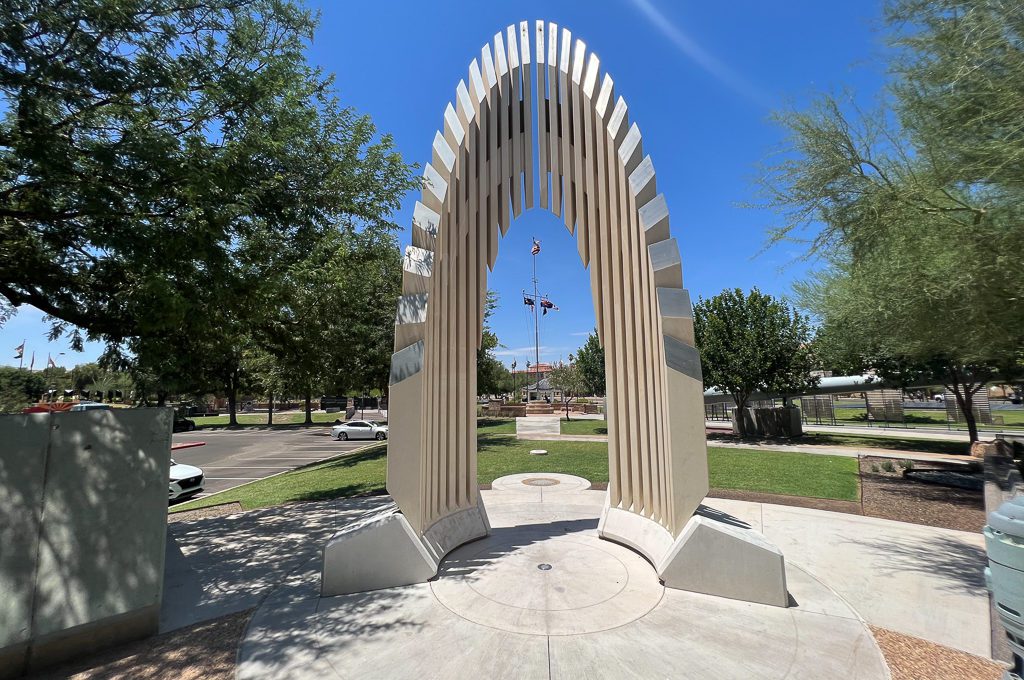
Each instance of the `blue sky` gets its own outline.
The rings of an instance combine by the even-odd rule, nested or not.
[[[752,288],[783,296],[807,268],[793,261],[800,247],[790,243],[760,254],[773,213],[739,206],[755,199],[753,184],[759,166],[782,142],[782,132],[768,120],[771,111],[789,102],[801,106],[814,91],[850,88],[868,105],[883,85],[878,0],[834,3],[815,0],[706,2],[663,0],[432,2],[349,2],[309,0],[322,14],[321,26],[309,51],[310,61],[335,74],[341,101],[371,115],[381,131],[390,132],[407,160],[426,163],[435,130],[441,126],[443,110],[483,44],[509,24],[542,18],[568,28],[601,58],[641,130],[670,209],[673,235],[678,239],[684,266],[684,283],[694,297],[714,295],[726,287]],[[542,360],[557,360],[580,346],[594,323],[588,275],[579,260],[572,237],[552,214],[535,209],[514,222],[502,244],[489,284],[501,300],[491,324],[504,346],[501,359],[524,364],[532,351],[532,324],[521,303],[520,291],[530,285],[530,243],[534,236],[543,242],[538,268],[542,288],[561,309],[544,318],[541,325]],[[71,352],[64,341],[47,344],[41,313],[25,308],[0,331],[0,350],[6,363],[17,365],[10,350],[26,339],[39,367],[49,352],[64,366],[95,359],[102,347],[90,343],[82,354]],[[401,239],[406,244],[415,194],[408,195],[396,220],[407,228]]]

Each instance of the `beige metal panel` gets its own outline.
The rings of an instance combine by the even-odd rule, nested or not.
[[[426,292],[421,294],[403,295],[399,297],[395,320],[395,352],[422,340],[424,336],[424,325],[426,321],[428,298]]]
[[[583,68],[586,54],[586,47],[582,40],[575,40],[569,83],[572,107],[570,113],[571,129],[572,135],[570,139],[573,159],[573,192],[574,210],[573,214],[577,236],[578,251],[585,267],[589,264],[589,233],[587,227],[586,202],[587,180],[585,169],[586,137],[583,119],[583,110],[589,106],[589,101],[584,101],[582,89]]]
[[[412,527],[420,533],[426,529],[424,501],[424,461],[420,430],[422,424],[421,411],[417,406],[423,391],[423,373],[418,369],[422,361],[422,345],[419,345],[415,371],[407,365],[410,355],[415,354],[418,346],[413,346],[396,354],[392,361],[392,376],[389,391],[392,413],[389,417],[391,425],[395,430],[388,441],[387,472],[386,484],[388,492],[396,501]]]
[[[629,306],[627,328],[627,348],[631,357],[630,386],[634,391],[635,409],[634,434],[636,444],[632,466],[640,476],[633,479],[634,492],[640,497],[639,508],[634,503],[634,511],[649,517],[655,512],[651,474],[653,466],[651,446],[652,426],[650,415],[650,388],[647,370],[649,363],[647,354],[650,341],[647,335],[643,287],[645,280],[644,268],[647,263],[637,217],[637,206],[630,182],[630,176],[635,168],[630,166],[631,155],[629,149],[642,147],[638,127],[634,124],[619,148],[619,157],[623,164],[622,187],[626,208],[623,217],[623,228],[626,232],[628,267],[629,278],[624,282],[635,297],[635,303]]]
[[[650,156],[646,156],[629,176],[630,189],[633,194],[635,204],[640,208],[655,198],[657,192],[656,179],[652,160]]]
[[[547,83],[547,69],[545,55],[545,23],[537,20],[535,30],[536,64],[536,96],[538,171],[538,175],[540,198],[540,208],[545,209],[551,209],[551,199],[549,185],[551,168],[550,163],[550,138],[548,104],[549,91]]]
[[[426,164],[424,170],[424,174],[422,198],[422,202],[428,207],[437,212],[441,211],[444,200],[447,190],[447,183],[439,171],[434,168],[432,164]]]
[[[640,206],[639,213],[640,223],[645,235],[647,245],[669,239],[670,233],[669,214],[664,194],[659,194],[653,199]]]
[[[606,147],[608,119],[611,112],[610,103],[614,98],[614,85],[611,77],[605,73],[594,107],[594,131],[596,150],[594,155],[596,184],[596,211],[595,220],[598,224],[597,233],[599,256],[591,268],[598,273],[602,299],[607,299],[609,283],[607,273],[610,255],[608,243],[609,231],[607,224],[609,217],[608,178],[608,154]],[[604,309],[606,305],[602,304],[601,312],[596,312],[599,338],[604,347],[607,322]],[[609,441],[614,440],[609,429]]]
[[[502,223],[502,235],[506,233],[512,219],[520,216],[522,212],[523,142],[521,132],[523,121],[522,101],[523,97],[523,75],[520,64],[518,37],[518,28],[512,24],[506,29],[507,39],[510,86],[506,94],[511,100],[509,108],[510,113],[507,146],[511,156],[509,174],[510,182],[507,188],[507,192],[512,204],[512,214],[507,223]]]
[[[500,159],[499,179],[496,196],[498,213],[497,219],[503,236],[507,231],[510,224],[510,203],[509,188],[511,184],[512,165],[511,114],[511,104],[513,99],[511,79],[503,36],[499,31],[494,37],[494,50],[495,66],[498,78],[497,104],[498,112],[498,126],[497,130],[498,148],[498,155]],[[497,240],[495,240],[490,250],[489,268],[493,269],[494,262],[497,252]]]
[[[558,29],[556,24],[549,22],[547,37],[548,41],[546,69],[547,85],[548,157],[551,187],[549,197],[549,207],[556,216],[562,216],[563,187],[562,180],[564,170],[561,161],[559,108],[561,104],[558,73]]]
[[[521,112],[523,133],[521,146],[523,157],[523,181],[525,193],[525,209],[534,208],[535,177],[533,157],[534,143],[533,145],[534,113],[533,103],[534,93],[533,80],[534,76],[531,64],[531,55],[529,37],[529,23],[524,21],[519,24],[520,34],[520,54],[522,85],[521,91],[523,99]]]
[[[648,246],[648,252],[654,272],[655,285],[659,288],[682,288],[682,266],[676,239],[672,238]]]
[[[693,317],[691,301],[688,291],[684,289],[666,288],[657,288],[657,298],[664,334],[691,346],[695,344],[693,325]]]
[[[699,376],[699,357],[695,356],[684,362],[678,362],[680,368],[685,368],[695,360],[698,371],[696,377],[686,370],[667,369],[667,399],[674,407],[672,417],[669,421],[670,435],[669,471],[671,482],[671,515],[668,529],[673,536],[677,536],[709,490],[706,442],[704,434],[703,393],[703,383]],[[668,358],[673,349],[697,354],[693,348],[670,338],[664,338],[668,363],[677,363]]]
[[[596,55],[591,53],[587,62],[586,70],[580,90],[582,100],[579,115],[583,156],[581,174],[585,181],[581,199],[585,209],[585,227],[580,233],[578,250],[585,266],[591,270],[592,289],[595,295],[594,307],[597,317],[597,325],[600,326],[600,309],[603,290],[594,284],[600,280],[601,257],[596,257],[592,263],[592,253],[598,252],[598,238],[596,184],[596,166],[595,157],[596,135],[594,107],[597,80],[599,75],[600,63]]]
[[[576,217],[576,200],[574,188],[575,170],[571,145],[572,129],[572,112],[574,105],[570,74],[572,40],[570,30],[562,28],[558,73],[559,95],[558,113],[560,122],[559,143],[561,187],[563,206],[561,215],[564,223],[570,234],[574,233]]]
[[[456,106],[456,111],[463,128],[468,131],[469,125],[476,120],[476,108],[473,103],[473,99],[465,82],[460,80],[457,87]],[[464,140],[463,145],[467,144]]]
[[[464,141],[465,131],[463,126],[454,107],[449,103],[446,107],[444,115],[444,133],[445,139],[451,149],[457,153]]]
[[[487,116],[487,144],[485,158],[487,173],[481,176],[488,179],[486,202],[481,205],[486,207],[486,221],[480,234],[480,258],[478,262],[482,273],[485,263],[492,267],[497,254],[498,226],[501,216],[499,196],[500,190],[502,165],[498,140],[501,117],[500,93],[498,87],[498,78],[489,50],[489,46],[485,45],[481,51],[484,56]]]
[[[412,239],[413,245],[429,250],[435,250],[440,219],[440,215],[426,206],[421,201],[416,201],[413,213],[413,226]]]
[[[446,183],[450,181],[450,176],[453,171],[456,157],[454,152],[447,142],[444,136],[440,132],[436,132],[432,147],[432,164],[445,178]]]
[[[627,176],[631,175],[639,165],[643,157],[642,138],[640,131],[637,125],[633,123],[619,147],[618,152],[619,158],[625,170]]]
[[[403,258],[403,282],[402,289],[404,294],[427,294],[431,282],[430,280],[433,263],[433,252],[425,249],[411,245],[406,247]]]

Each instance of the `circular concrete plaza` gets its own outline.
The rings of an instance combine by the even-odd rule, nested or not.
[[[715,679],[844,677],[868,680],[889,678],[881,653],[863,621],[840,597],[798,567],[788,565],[788,583],[794,606],[778,608],[663,588],[652,566],[631,549],[598,538],[596,529],[605,495],[580,478],[539,473],[500,478],[484,496],[492,527],[491,535],[453,551],[430,583],[329,598],[319,598],[319,561],[313,560],[267,598],[255,614],[240,649],[237,678],[347,678],[405,680],[480,678],[670,678]],[[525,482],[542,478],[559,483],[537,486]]]

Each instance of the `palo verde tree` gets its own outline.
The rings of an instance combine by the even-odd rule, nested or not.
[[[1024,258],[1024,22],[1024,6],[999,0],[891,0],[885,7],[892,47],[891,83],[879,111],[862,111],[848,99],[821,95],[808,109],[784,111],[776,117],[790,134],[784,161],[768,167],[762,181],[769,203],[783,217],[773,241],[811,232],[808,257],[820,259],[824,269],[798,286],[800,303],[813,312],[831,337],[847,345],[846,355],[861,358],[859,365],[902,383],[908,373],[950,387],[966,420],[972,441],[978,439],[972,398],[996,376],[1006,381],[1018,370],[1024,332],[1024,269],[1017,264]]]
[[[741,415],[753,393],[797,395],[816,385],[818,379],[811,375],[814,365],[811,343],[812,335],[808,319],[790,306],[754,288],[748,295],[739,289],[727,290],[707,300],[700,298],[694,308],[694,325],[696,344],[700,352],[705,387],[718,389],[731,395],[738,414],[737,423],[741,437],[746,435],[746,421]]]

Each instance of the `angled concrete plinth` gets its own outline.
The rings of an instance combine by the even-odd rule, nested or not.
[[[447,553],[465,543],[487,535],[489,531],[485,512],[480,505],[445,517],[433,525],[420,538],[395,503],[372,511],[335,534],[324,547],[321,577],[321,595],[326,597],[388,588],[426,582],[436,575],[439,563]]]
[[[757,531],[695,514],[658,567],[659,576],[667,587],[685,590],[787,608],[789,602],[786,578],[785,561],[780,550]]]
[[[603,510],[598,530],[601,537],[627,546],[643,555],[655,568],[659,577],[666,587],[782,607],[789,606],[784,558],[780,550],[759,532],[743,523],[729,519],[702,506],[687,523],[678,538],[674,539],[664,527],[636,513],[606,506]]]

